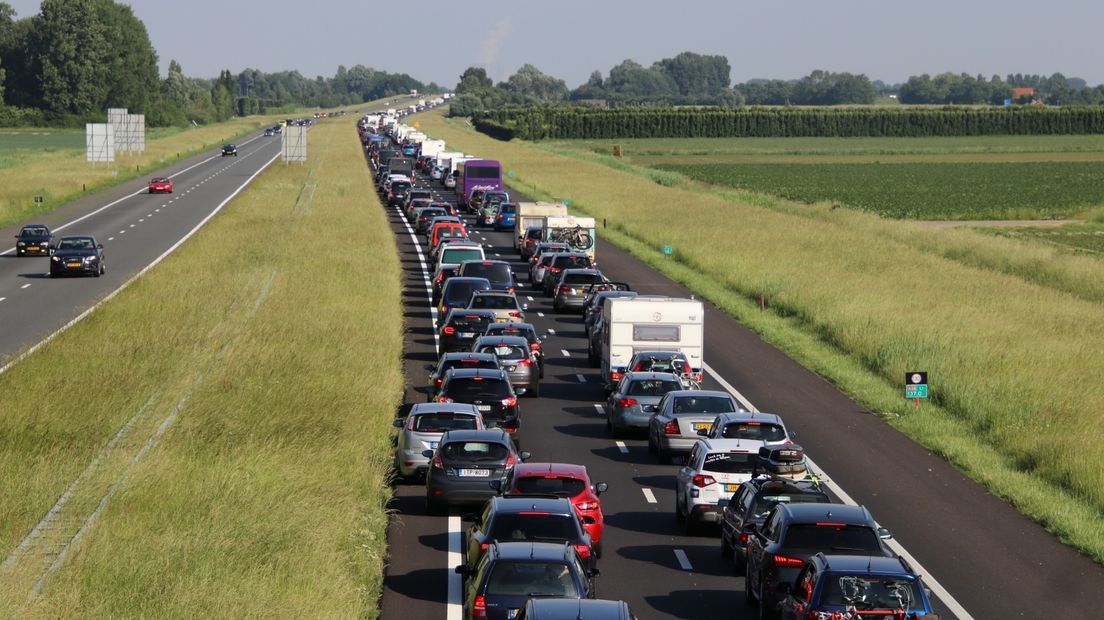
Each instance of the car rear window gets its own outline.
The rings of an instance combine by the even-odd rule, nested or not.
[[[569,274],[563,277],[563,284],[574,285],[590,284],[602,282],[605,280],[603,276],[596,274],[585,273],[583,274]]]
[[[471,299],[470,307],[484,309],[517,309],[518,305],[515,297],[508,295],[476,295]]]
[[[469,403],[475,400],[501,400],[510,396],[510,388],[508,382],[495,378],[488,378],[484,377],[478,378],[466,377],[453,379],[448,383],[445,393],[456,402],[464,402]]]
[[[675,397],[673,405],[673,413],[723,413],[736,411],[730,399],[725,397]],[[728,436],[722,434],[723,438]]]
[[[569,268],[590,268],[592,265],[588,256],[561,256],[555,258],[554,266],[566,269]]]
[[[433,208],[425,208],[421,213],[420,218],[428,220],[432,218],[437,216],[446,215],[446,213],[443,209]]]
[[[484,257],[482,250],[473,248],[447,248],[442,251],[441,261],[448,263],[460,263],[471,260],[480,260]]]
[[[483,262],[467,263],[462,266],[462,271],[465,277],[479,277],[486,278],[493,283],[508,283],[512,281],[512,277],[510,267],[504,263]]]
[[[924,611],[922,604],[917,598],[913,581],[905,579],[884,576],[856,575],[832,575],[826,578],[821,601],[822,605],[846,606],[849,600],[861,600],[863,610],[883,609],[888,610],[898,609],[901,602],[909,604],[908,611]]]
[[[509,451],[503,444],[495,442],[475,441],[455,441],[444,444],[441,448],[443,457],[452,459],[474,461],[501,461],[506,459]]]
[[[829,553],[846,553],[851,552],[878,555],[882,554],[882,546],[875,532],[867,526],[830,523],[820,524],[792,524],[784,535],[783,546],[788,548],[815,549]]]
[[[421,432],[443,432],[449,430],[470,430],[478,428],[475,416],[468,414],[440,413],[418,415],[414,420],[413,430]]]
[[[487,326],[494,320],[490,317],[479,315],[459,315],[453,317],[452,325],[457,331],[481,333],[485,330]]]
[[[492,360],[479,358],[464,358],[460,359],[443,361],[444,366],[441,370],[442,374],[449,369],[454,368],[468,368],[475,369],[482,368],[497,369],[501,367],[496,360]]]
[[[500,344],[496,345],[484,345],[480,347],[478,352],[485,353],[491,353],[501,359],[521,359],[529,356],[529,351],[525,348],[513,345]]]
[[[702,471],[718,473],[744,473],[751,472],[756,463],[757,458],[757,454],[752,453],[732,452],[712,452],[705,455]]]
[[[579,526],[574,514],[565,515],[542,513],[533,511],[528,514],[502,513],[495,515],[488,537],[502,541],[523,541],[544,542],[573,541],[579,537]]]
[[[553,476],[532,476],[517,479],[514,486],[517,493],[550,494],[565,497],[573,497],[583,492],[586,486],[584,481],[576,478]]]
[[[511,204],[505,204],[500,206],[500,213],[507,214],[512,214],[516,213],[516,206]]]
[[[497,561],[493,566],[487,582],[486,595],[563,597],[576,598],[581,597],[567,564],[561,563]]]
[[[779,503],[819,503],[828,501],[822,496],[817,494],[797,493],[772,493],[761,495],[756,498],[752,507],[752,514],[758,518],[765,518],[772,508]]]
[[[771,423],[753,422],[735,422],[726,424],[722,430],[720,437],[734,439],[746,439],[770,442],[786,440],[787,436],[782,426]]]
[[[630,396],[661,396],[671,391],[681,389],[681,384],[675,381],[656,379],[630,381],[626,394]]]
[[[501,327],[497,325],[489,325],[485,333],[487,335],[496,335],[524,337],[531,343],[538,341],[535,334],[531,329],[524,329],[516,327]]]
[[[469,282],[450,280],[446,287],[444,295],[445,300],[450,303],[463,303],[470,299],[473,292],[477,290],[486,290],[490,287],[487,283],[477,282]]]

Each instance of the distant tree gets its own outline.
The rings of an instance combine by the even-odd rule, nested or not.
[[[99,19],[93,0],[43,0],[40,14],[33,29],[30,44],[30,51],[35,71],[41,85],[41,99],[46,110],[58,115],[73,115],[84,116],[100,111],[108,90],[105,61],[108,57],[108,40],[105,34],[105,28]]]
[[[460,81],[455,90],[456,94],[473,93],[480,93],[489,89],[493,88],[493,81],[488,77],[485,69],[473,66],[466,69],[460,77]]]
[[[4,66],[3,59],[7,52],[7,47],[6,42],[8,38],[13,30],[15,20],[16,12],[13,7],[6,3],[0,2],[0,107],[4,104],[5,79],[6,73]]]
[[[110,0],[95,0],[96,11],[103,26],[106,46],[104,63],[106,86],[105,100],[101,103],[105,107],[128,107],[132,113],[146,112],[159,95],[158,56],[150,40],[144,23],[136,17],[130,7]]]
[[[570,93],[570,99],[574,100],[595,99],[604,99],[606,95],[602,74],[599,70],[595,70],[591,74],[587,81]]]
[[[743,93],[737,90],[730,88],[724,88],[718,96],[718,105],[725,108],[736,108],[745,105],[745,99]]]
[[[605,83],[607,94],[628,97],[658,99],[678,95],[678,86],[670,76],[656,69],[647,69],[629,58],[610,70],[609,77]]]
[[[679,54],[673,58],[662,59],[653,65],[653,69],[661,72],[670,77],[676,85],[679,95],[691,97],[706,97],[719,95],[723,89],[728,88],[731,82],[731,69],[727,58],[719,55],[707,56],[687,51]]]
[[[511,92],[529,96],[543,102],[554,102],[566,99],[568,95],[568,89],[564,81],[545,74],[532,64],[525,64],[514,74],[509,77],[501,86],[506,90]]]

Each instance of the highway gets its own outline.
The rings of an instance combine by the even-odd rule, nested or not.
[[[879,523],[894,532],[893,549],[909,558],[935,592],[935,609],[943,618],[1088,617],[1104,587],[1104,568],[1060,543],[1046,531],[863,408],[707,302],[706,307],[706,389],[728,389],[749,406],[782,415],[819,470],[827,476],[832,494],[868,506]],[[477,229],[473,236],[485,244],[488,258],[510,261],[521,284],[519,299],[528,304],[527,319],[550,338],[545,342],[547,365],[540,398],[521,398],[520,443],[536,460],[585,464],[593,481],[606,481],[610,488],[602,497],[606,522],[598,597],[627,600],[640,618],[752,618],[758,610],[744,606],[743,577],[735,577],[728,561],[722,561],[717,532],[689,538],[673,516],[676,464],[658,464],[641,437],[616,441],[607,434],[600,408],[606,396],[595,369],[588,366],[580,316],[554,313],[549,299],[527,287],[526,271],[511,243],[510,233]],[[405,484],[396,487],[382,615],[383,619],[460,618],[460,579],[449,570],[460,561],[461,530],[469,525],[456,514],[443,518],[425,515],[423,485]],[[387,209],[406,277],[403,298],[406,322],[406,403],[424,402],[425,364],[437,360],[421,242],[396,209]],[[689,297],[690,292],[601,238],[600,228],[597,265],[611,280],[629,282],[637,291]],[[419,175],[418,186],[432,188],[442,200],[455,201],[455,194]],[[514,201],[528,198],[511,191]]]
[[[0,371],[4,371],[21,351],[26,351],[88,311],[181,242],[224,205],[280,153],[280,138],[257,135],[241,141],[238,156],[221,157],[221,149],[209,151],[143,177],[89,196],[30,221],[0,230],[0,239],[9,239],[0,255]],[[48,257],[15,257],[13,236],[27,223],[46,223],[59,236],[78,234],[95,236],[104,247],[107,272],[102,278],[80,277],[50,278]],[[172,194],[147,194],[148,178],[171,175],[176,185]],[[173,301],[166,298],[164,307],[170,307]],[[116,163],[125,167],[125,158]]]

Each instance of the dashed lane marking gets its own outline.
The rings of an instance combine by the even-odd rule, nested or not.
[[[691,571],[693,568],[684,550],[680,549],[675,549],[674,553],[681,569],[687,571]]]
[[[597,410],[598,414],[604,416],[605,414],[605,410],[603,405],[598,403],[596,403],[592,406]]]
[[[31,285],[32,284],[29,283],[25,284],[20,287],[21,289],[25,289],[31,286]]]
[[[571,357],[570,352],[565,349],[561,349],[561,353],[566,357]]]
[[[643,488],[642,492],[645,497],[646,501],[651,504],[656,504],[657,500],[653,492],[650,488]]]
[[[586,379],[584,375],[580,374],[576,374],[577,380],[581,383],[585,383]]]
[[[629,450],[625,443],[622,441],[616,441],[615,444],[619,450],[623,454],[628,454]]]

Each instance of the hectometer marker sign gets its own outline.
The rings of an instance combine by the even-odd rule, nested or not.
[[[928,380],[926,371],[911,371],[905,373],[905,397],[911,399],[924,399],[928,398]]]

